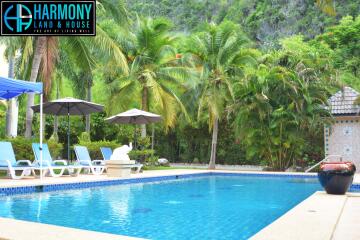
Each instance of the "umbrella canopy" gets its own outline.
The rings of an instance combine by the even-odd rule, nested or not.
[[[103,111],[104,106],[94,103],[78,99],[67,97],[69,98],[65,98],[56,100],[43,104],[43,112],[47,114],[55,115],[59,116],[66,115],[68,116],[68,122],[67,138],[68,145],[67,143],[68,160],[70,160],[70,115],[87,115],[91,113],[99,112]],[[39,112],[40,108],[40,105],[31,106],[34,112]]]
[[[97,112],[102,112],[104,107],[105,106],[79,99],[72,98],[68,97],[69,98],[65,98],[56,100],[49,102],[43,104],[43,109],[44,113],[54,115],[60,116],[63,115],[86,115]],[[38,112],[39,112],[40,106],[38,105],[34,105],[36,106],[32,106],[33,111]]]
[[[24,93],[33,93],[42,94],[43,90],[43,86],[42,83],[36,83],[25,81],[19,80],[15,80],[11,78],[0,77],[0,99],[10,99],[18,96]]]
[[[107,118],[106,121],[110,123],[131,124],[147,124],[161,121],[162,120],[161,116],[156,114],[144,111],[137,109],[132,109],[125,112],[117,114],[117,115]]]
[[[105,119],[108,123],[130,124],[146,124],[158,122],[162,120],[162,117],[159,115],[141,110],[137,109],[132,109],[127,111]],[[134,133],[134,144],[136,150],[136,128],[135,126]],[[154,127],[153,129],[153,136],[154,134]],[[152,142],[152,146],[153,148],[153,144]],[[153,137],[152,140],[153,142]]]
[[[22,94],[29,93],[33,93],[40,94],[40,103],[39,107],[40,117],[40,146],[42,146],[43,138],[42,131],[43,127],[42,123],[43,123],[42,119],[43,115],[42,109],[43,101],[43,84],[41,83],[37,83],[20,80],[16,80],[11,78],[0,77],[0,99],[8,100],[12,98],[16,97]],[[43,155],[42,148],[40,148],[40,178],[41,180],[43,176],[42,171],[42,165]]]

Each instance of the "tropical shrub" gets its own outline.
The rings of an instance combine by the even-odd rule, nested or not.
[[[143,150],[132,150],[129,154],[130,159],[135,160],[141,162],[146,162],[150,161],[151,163],[151,158],[154,154],[154,150],[149,149],[145,149]]]
[[[328,61],[318,50],[302,42],[301,38],[293,38],[290,42],[289,38],[283,42],[283,51],[278,55],[274,56],[272,61],[259,65],[258,69],[247,74],[245,81],[238,83],[235,88],[236,102],[232,107],[235,114],[234,127],[239,138],[245,145],[247,157],[251,158],[255,156],[263,159],[268,166],[275,170],[284,170],[301,157],[312,142],[307,141],[310,133],[322,134],[323,124],[327,120],[322,117],[330,117],[329,113],[324,107],[334,84],[329,73]]]

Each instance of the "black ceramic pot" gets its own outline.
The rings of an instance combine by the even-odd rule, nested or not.
[[[318,178],[321,184],[325,190],[328,194],[345,194],[349,188],[353,181],[353,177],[356,170],[355,165],[351,162],[337,162],[325,163],[325,162],[320,165],[320,170],[318,173]]]

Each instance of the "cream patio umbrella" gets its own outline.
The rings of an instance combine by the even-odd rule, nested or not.
[[[53,101],[47,102],[43,104],[43,113],[60,116],[68,116],[67,144],[67,150],[68,160],[70,160],[70,115],[86,115],[97,112],[102,112],[104,107],[105,106],[101,105],[83,100],[69,97],[65,98],[59,99]],[[39,112],[40,106],[36,105],[32,106],[33,112]]]
[[[134,108],[129,110],[110,117],[104,120],[108,122],[108,123],[127,124],[135,124],[134,135],[134,140],[135,150],[136,148],[136,125],[139,124],[146,124],[158,122],[162,120],[162,118],[160,115],[152,113],[137,109]]]

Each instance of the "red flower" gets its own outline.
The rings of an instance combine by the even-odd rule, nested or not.
[[[322,164],[321,162],[320,169],[323,171],[353,171],[354,167],[355,167],[353,163],[351,162],[323,162]]]

